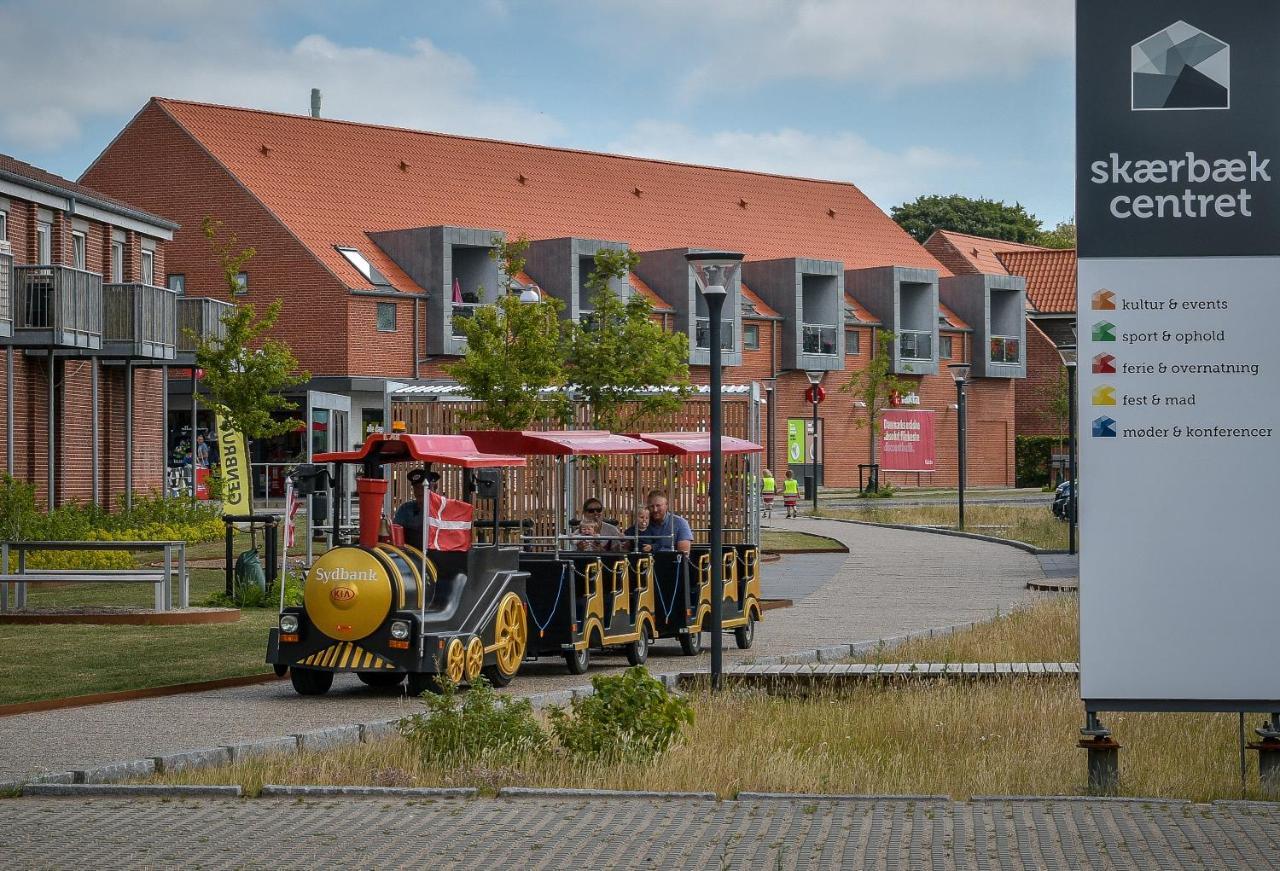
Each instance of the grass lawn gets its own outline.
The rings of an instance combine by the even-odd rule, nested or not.
[[[743,790],[845,793],[939,793],[961,798],[979,794],[1070,794],[1083,792],[1086,754],[1075,746],[1083,716],[1076,680],[1066,676],[987,682],[910,682],[859,686],[848,689],[782,694],[730,689],[718,695],[694,692],[695,724],[686,729],[683,742],[652,763],[607,765],[575,761],[559,750],[508,758],[483,758],[459,765],[434,763],[417,756],[406,742],[398,738],[331,751],[261,758],[232,766],[180,773],[156,780],[186,783],[238,783],[253,793],[264,783],[416,785],[468,785],[490,791],[504,785],[662,790],[713,790],[724,798]],[[1235,715],[1111,714],[1105,720],[1122,744],[1122,790],[1129,795],[1203,800],[1240,797]],[[903,648],[898,658],[1074,661],[1074,600],[1064,598],[1001,618],[995,625]],[[1257,783],[1256,754],[1250,754],[1250,783]]]
[[[246,609],[238,623],[188,626],[36,625],[0,625],[0,704],[10,703],[264,673],[270,670],[264,661],[267,635],[278,617],[274,609]],[[150,607],[153,587],[142,584],[92,585],[75,584],[52,588],[34,588],[28,597],[31,607],[60,607],[90,605]],[[217,569],[193,569],[190,595],[194,604],[223,587],[223,572]]]
[[[814,551],[846,552],[847,548],[833,539],[822,536],[792,531],[766,529],[761,532],[761,546],[764,551],[780,553]]]
[[[965,531],[1023,542],[1039,548],[1054,550],[1066,550],[1068,545],[1068,525],[1053,516],[1048,506],[1039,504],[1027,506],[966,505],[966,522]],[[923,506],[896,506],[887,500],[884,504],[872,504],[854,509],[820,509],[820,516],[869,522],[942,527],[954,529],[957,521],[957,510],[955,505]]]

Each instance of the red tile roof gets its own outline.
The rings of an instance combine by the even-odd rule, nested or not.
[[[654,311],[661,312],[671,312],[675,310],[654,291],[635,273],[631,272],[629,275],[629,283],[634,291],[648,299]]]
[[[401,129],[156,98],[155,103],[273,212],[327,267],[352,287],[367,283],[334,248],[334,244],[355,245],[398,289],[417,290],[412,281],[366,237],[366,232],[442,224],[495,229],[535,239],[569,236],[625,240],[636,251],[692,246],[726,247],[756,259],[802,256],[843,261],[846,269],[896,265],[946,270],[854,185]]]
[[[880,326],[883,322],[873,314],[850,295],[846,293],[844,299],[845,304],[848,309],[851,309],[855,319],[858,323]]]
[[[1014,251],[1004,252],[999,255],[1001,262],[1010,274],[1023,276],[1027,282],[1028,307],[1040,313],[1074,313],[1076,309],[1077,290],[1076,273],[1076,251],[1072,249],[1043,249],[1031,251]]]
[[[749,303],[757,315],[764,318],[781,318],[781,314],[767,304],[744,283],[740,284],[744,302]]]
[[[939,304],[940,316],[949,326],[955,329],[970,329],[970,326],[945,304],[940,302]]]
[[[1038,246],[978,236],[945,230],[936,230],[925,243],[926,248],[955,274],[1006,274],[1006,270],[999,258],[999,254],[1008,251],[1035,251],[1048,250]]]

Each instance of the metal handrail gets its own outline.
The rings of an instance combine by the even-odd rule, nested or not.
[[[476,310],[486,304],[482,303],[456,303],[451,303],[452,308],[451,321],[451,330],[453,338],[465,338],[465,335],[461,332],[459,322],[466,320],[474,316]]]
[[[710,328],[711,322],[709,317],[696,317],[695,322],[695,347],[700,350],[710,350]],[[733,350],[735,346],[734,333],[734,320],[730,319],[722,319],[721,346],[722,350]]]
[[[144,353],[171,353],[176,349],[178,328],[176,310],[177,292],[168,288],[139,283],[113,283],[103,285],[104,313],[104,341],[139,345]]]
[[[14,259],[11,253],[0,251],[0,323],[8,327],[0,334],[7,335],[11,333],[13,324],[13,300],[12,289],[14,282],[13,264]]]
[[[15,282],[14,328],[18,330],[45,330],[100,338],[103,331],[102,277],[98,273],[56,265],[22,265],[13,267]]]
[[[902,358],[927,360],[932,359],[932,331],[925,331],[901,329],[899,333],[899,353]]]
[[[10,582],[15,585],[15,606],[25,608],[27,597],[27,583],[13,579],[28,574],[26,563],[27,553],[31,551],[113,551],[162,550],[164,554],[164,566],[163,581],[157,583],[155,598],[155,610],[164,611],[173,609],[173,578],[176,573],[179,583],[178,607],[182,609],[189,607],[189,578],[186,561],[186,542],[181,540],[163,541],[77,541],[55,540],[20,540],[0,542],[0,611],[8,611]],[[68,580],[85,580],[85,576],[111,577],[111,571],[88,570],[84,572],[70,570],[65,573]],[[16,551],[18,560],[17,573],[10,574],[10,551]],[[39,570],[45,574],[62,570]],[[174,564],[175,551],[177,558],[176,570]]]
[[[176,299],[177,324],[176,347],[180,353],[191,353],[195,351],[200,340],[208,338],[219,339],[225,337],[226,327],[223,319],[228,312],[234,308],[234,304],[225,301],[202,297],[184,297]]]
[[[990,362],[999,363],[1019,363],[1021,358],[1020,351],[1020,336],[1005,336],[991,335],[989,345]]]
[[[836,355],[836,324],[820,324],[802,323],[802,349],[804,354],[831,355]]]

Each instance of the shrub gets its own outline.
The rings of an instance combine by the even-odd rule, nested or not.
[[[562,747],[574,756],[613,762],[621,760],[647,760],[664,752],[676,741],[683,726],[692,723],[694,718],[691,704],[686,699],[671,694],[660,680],[654,678],[641,666],[635,666],[618,675],[598,676],[592,679],[593,695],[573,699],[569,709],[551,708],[549,714],[552,731]]]
[[[513,761],[530,752],[542,751],[548,746],[548,737],[534,716],[531,703],[526,699],[517,699],[497,694],[486,679],[480,677],[473,682],[468,692],[459,694],[456,686],[442,680],[442,691],[439,695],[423,694],[426,711],[402,719],[399,724],[400,732],[408,742],[426,761],[456,763],[473,762],[482,759],[488,762]]]
[[[236,584],[233,595],[228,596],[225,591],[218,591],[199,603],[204,607],[241,608],[257,608],[272,609],[280,607],[280,596],[278,588],[265,592],[255,584],[242,585]],[[303,601],[303,578],[292,570],[285,579],[284,602],[285,606],[300,606]]]
[[[1016,483],[1018,487],[1029,487],[1044,486],[1049,485],[1052,454],[1064,441],[1064,437],[1041,435],[1019,435],[1015,439],[1016,471]]]

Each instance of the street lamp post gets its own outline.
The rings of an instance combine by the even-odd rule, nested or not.
[[[1068,474],[1069,487],[1068,512],[1069,553],[1074,555],[1076,551],[1077,495],[1077,436],[1076,432],[1077,426],[1076,390],[1075,386],[1077,359],[1077,349],[1074,345],[1058,347],[1060,356],[1067,371],[1068,387]]]
[[[723,513],[722,480],[723,457],[721,441],[723,432],[721,401],[721,321],[724,303],[730,287],[736,282],[743,257],[742,253],[722,252],[706,252],[686,255],[699,290],[706,301],[710,323],[710,344],[709,348],[711,462],[709,495],[710,513],[711,611],[710,615],[711,653],[711,683],[713,691],[721,688],[723,648],[722,630],[724,589],[723,578]]]
[[[970,372],[970,363],[956,363],[948,366],[956,385],[957,395],[957,439],[958,461],[958,528],[964,530],[964,499],[966,482],[967,460],[966,429],[966,385]]]
[[[809,458],[812,480],[812,490],[811,494],[813,515],[817,517],[818,507],[818,448],[819,442],[818,425],[818,406],[823,397],[820,383],[825,373],[821,371],[805,371],[810,386],[808,394],[812,404],[812,420]]]

